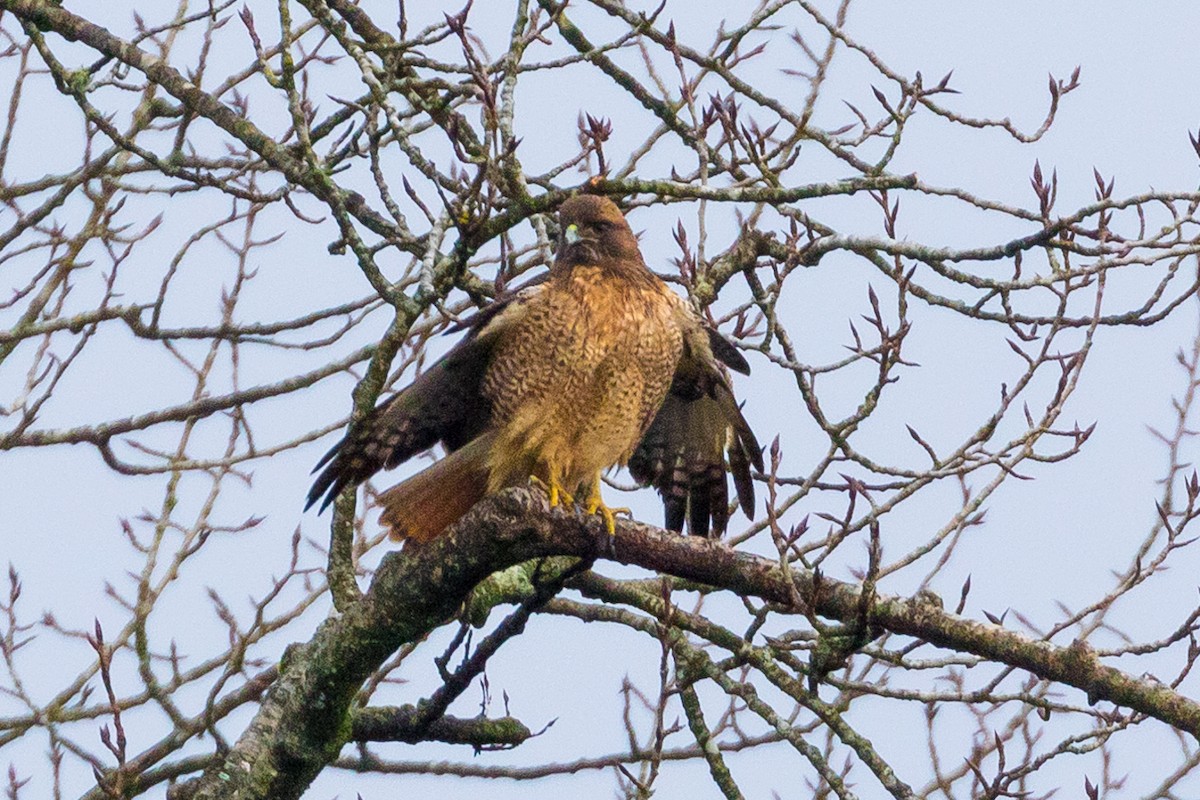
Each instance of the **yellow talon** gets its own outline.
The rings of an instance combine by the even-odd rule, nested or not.
[[[589,485],[588,497],[584,510],[587,515],[598,514],[604,519],[605,528],[609,535],[615,535],[615,519],[617,514],[625,514],[632,517],[631,509],[623,507],[610,508],[603,501],[600,490],[600,477],[598,473],[596,477]],[[543,489],[548,495],[550,508],[554,508],[562,504],[576,505],[576,499],[560,485],[557,480],[552,478],[548,482],[535,475],[531,475],[529,479],[531,483]]]
[[[604,503],[600,492],[600,480],[598,474],[596,479],[592,482],[585,510],[588,515],[599,513],[603,518],[607,533],[611,536],[615,535],[615,515],[621,513],[632,516],[631,510],[625,507],[611,508]]]
[[[550,508],[555,508],[560,504],[560,500],[566,504],[575,505],[575,501],[573,497],[560,486],[556,480],[552,478],[548,484],[536,475],[531,475],[529,479],[531,483],[535,484],[544,490],[548,494]]]

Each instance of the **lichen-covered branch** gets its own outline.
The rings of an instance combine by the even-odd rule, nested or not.
[[[290,647],[277,682],[269,691],[256,718],[219,767],[208,771],[191,796],[195,798],[296,798],[353,736],[349,705],[359,686],[394,650],[448,621],[472,588],[491,573],[534,558],[567,555],[633,564],[720,589],[840,620],[855,620],[860,605],[858,588],[801,571],[782,572],[778,562],[738,552],[718,543],[672,535],[644,525],[624,521],[610,539],[597,520],[547,511],[543,494],[518,488],[483,503],[443,537],[426,547],[388,554],[362,601],[339,617],[326,621],[310,641]],[[1036,641],[996,625],[960,618],[928,600],[880,597],[871,605],[870,618],[878,628],[963,652],[974,653],[1086,692],[1092,702],[1106,700],[1154,718],[1200,737],[1200,705],[1165,686],[1149,684],[1103,664],[1083,645],[1062,646]],[[794,607],[797,591],[805,607]]]

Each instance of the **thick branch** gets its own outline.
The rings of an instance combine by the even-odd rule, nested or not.
[[[547,511],[543,494],[516,488],[481,504],[452,530],[427,547],[413,547],[387,555],[363,601],[344,614],[325,622],[309,642],[289,648],[279,677],[251,725],[220,766],[199,779],[194,798],[296,798],[353,735],[350,704],[361,683],[400,645],[418,639],[453,616],[472,587],[491,573],[534,558],[561,555],[611,560],[643,567],[793,607],[797,597],[822,616],[849,621],[860,615],[857,587],[801,571],[783,572],[777,561],[735,551],[717,542],[676,536],[637,522],[620,522],[613,537],[606,535],[598,518]],[[1139,680],[1103,664],[1081,643],[1066,648],[1030,639],[1003,628],[954,615],[929,602],[879,596],[870,612],[871,622],[881,628],[1025,669],[1040,677],[1084,690],[1093,701],[1106,700],[1148,715],[1195,736],[1200,735],[1200,705],[1165,686]]]

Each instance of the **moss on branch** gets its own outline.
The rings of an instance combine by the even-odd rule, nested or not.
[[[402,644],[416,640],[451,619],[474,587],[493,573],[538,557],[563,556],[604,559],[643,567],[794,608],[797,595],[818,615],[849,622],[859,615],[858,587],[796,570],[785,574],[778,562],[733,550],[717,542],[677,536],[640,523],[620,520],[614,537],[608,536],[597,519],[547,509],[543,494],[529,489],[513,489],[482,503],[444,536],[430,545],[387,554],[363,600],[343,615],[326,621],[309,642],[294,646],[253,723],[218,768],[199,779],[193,798],[295,798],[354,735],[350,706],[362,682]],[[879,595],[871,612],[872,623],[880,628],[1020,668],[1160,720],[1194,736],[1200,733],[1200,705],[1164,686],[1134,678],[1080,650],[1031,639],[1001,627],[964,618],[926,602]]]

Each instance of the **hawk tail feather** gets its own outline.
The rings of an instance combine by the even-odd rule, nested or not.
[[[487,493],[489,475],[488,458],[494,436],[489,434],[477,438],[380,495],[378,500],[384,509],[379,521],[388,528],[391,540],[409,540],[423,544],[436,537],[467,513]]]
[[[761,460],[761,455],[752,434],[749,443],[743,438],[739,437],[737,442],[728,448],[728,461],[740,508],[748,518],[753,519],[755,511],[755,490],[751,472],[751,459],[755,453]]]

